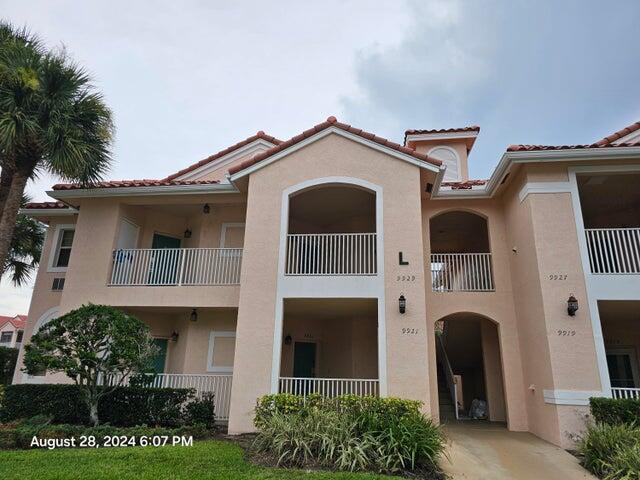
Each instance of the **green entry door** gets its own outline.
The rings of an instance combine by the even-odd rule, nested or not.
[[[294,351],[294,361],[293,376],[297,378],[311,378],[315,377],[316,347],[316,343],[304,342],[295,342]]]
[[[154,339],[153,342],[158,348],[159,350],[157,354],[154,359],[154,369],[157,374],[164,373],[168,344],[168,339]]]
[[[166,249],[179,249],[181,244],[180,239],[156,233],[153,237],[152,244],[152,248],[158,252],[152,252],[151,260],[150,283],[157,285],[171,285],[177,283],[177,271],[179,259],[177,251],[166,251]]]

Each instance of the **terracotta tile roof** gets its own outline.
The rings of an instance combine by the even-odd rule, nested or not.
[[[466,190],[471,189],[475,186],[482,186],[486,184],[488,180],[475,179],[477,180],[469,180],[462,182],[441,182],[441,186],[445,187],[449,187],[453,190]]]
[[[99,182],[96,184],[86,186],[81,184],[57,184],[52,187],[53,190],[69,190],[89,188],[111,188],[134,187],[174,186],[181,185],[195,185],[218,184],[219,180],[186,180],[180,181],[174,180],[172,181],[164,180],[142,179],[140,180],[118,180]]]
[[[53,209],[68,208],[68,206],[61,202],[56,201],[46,202],[30,202],[25,204],[24,209]]]
[[[243,162],[230,168],[228,173],[233,174],[241,171],[274,155],[312,136],[321,131],[331,127],[337,128],[361,137],[378,144],[437,166],[441,165],[441,161],[417,152],[413,149],[403,146],[376,135],[337,121],[334,116],[329,116],[327,120],[301,133],[282,143]]]
[[[635,142],[631,143],[611,144],[610,143],[604,144],[592,143],[594,144],[572,145],[557,145],[553,146],[547,145],[510,145],[506,148],[508,152],[536,151],[557,150],[573,150],[586,149],[607,148],[630,147],[636,147],[640,146],[640,142]]]
[[[469,132],[479,132],[481,127],[474,125],[470,126],[455,128],[429,129],[410,129],[405,131],[405,138],[407,135],[420,134],[448,133]]]
[[[181,176],[200,167],[216,160],[226,155],[259,139],[261,139],[274,144],[277,145],[282,143],[282,141],[272,136],[268,135],[263,131],[259,131],[254,135],[249,137],[244,140],[239,142],[216,153],[175,173],[168,176],[163,180],[172,180]]]
[[[636,131],[640,129],[640,120],[626,127],[603,138],[595,143],[598,145],[602,146],[610,144],[615,141],[626,136],[631,133]]]
[[[10,323],[17,329],[24,329],[26,325],[27,317],[26,315],[17,315],[12,317],[10,316],[0,316],[0,328],[1,328],[8,323]]]

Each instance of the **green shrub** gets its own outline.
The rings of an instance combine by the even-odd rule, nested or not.
[[[103,398],[99,406],[99,415],[103,423],[107,423],[118,426],[148,425],[174,427],[183,424],[185,419],[184,407],[194,399],[194,391],[186,389],[160,389],[136,387],[119,387]],[[78,387],[74,385],[52,384],[21,384],[6,387],[4,400],[0,409],[0,420],[9,421],[43,415],[51,417],[52,422],[56,424],[89,424],[89,414],[86,404],[82,400]]]
[[[597,423],[605,423],[610,425],[623,424],[633,424],[640,425],[640,399],[622,399],[600,398],[595,397],[590,399],[590,408],[592,416]]]
[[[18,356],[18,349],[5,347],[0,347],[0,385],[9,385],[11,384]]]
[[[294,467],[319,466],[352,471],[365,470],[392,473],[408,470],[416,470],[434,472],[438,470],[438,460],[444,449],[444,436],[441,429],[420,412],[420,402],[390,398],[344,396],[331,399],[314,396],[304,399],[291,395],[280,394],[266,396],[260,399],[256,408],[255,424],[260,429],[254,445],[258,450],[272,454],[281,465]]]
[[[210,392],[203,394],[202,399],[197,399],[193,401],[186,406],[186,418],[188,423],[192,425],[202,425],[208,428],[213,428],[215,425],[215,413],[214,394]]]
[[[610,480],[619,480],[637,479],[640,471],[639,465],[640,429],[626,424],[610,425],[603,422],[589,426],[578,446],[578,450],[582,457],[582,463],[586,469],[598,476]]]

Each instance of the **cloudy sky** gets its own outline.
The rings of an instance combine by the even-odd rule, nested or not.
[[[400,142],[406,128],[440,128],[478,124],[483,129],[470,158],[470,173],[473,178],[487,178],[508,143],[583,143],[592,141],[640,119],[640,43],[638,39],[640,4],[637,0],[611,2],[579,0],[570,1],[478,0],[336,1],[311,2],[291,1],[96,1],[0,0],[0,16],[18,25],[26,25],[53,47],[64,45],[74,58],[90,71],[114,112],[117,129],[111,178],[160,178],[261,130],[284,140],[330,116]],[[14,289],[5,281],[0,284],[0,314],[27,313],[32,287]],[[34,199],[45,200],[45,192],[55,179],[44,176],[28,187]]]

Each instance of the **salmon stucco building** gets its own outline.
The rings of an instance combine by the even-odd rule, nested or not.
[[[420,399],[426,413],[446,421],[468,418],[471,404],[485,403],[488,420],[505,423],[510,430],[531,432],[556,445],[570,446],[572,435],[581,431],[590,396],[640,397],[640,121],[592,144],[565,146],[509,145],[488,180],[470,180],[468,164],[480,127],[407,131],[401,145],[330,118],[284,142],[262,132],[162,179],[106,181],[87,188],[74,184],[57,184],[49,194],[56,201],[30,204],[23,210],[49,226],[25,331],[25,341],[46,322],[87,302],[113,305],[147,322],[159,347],[157,386],[193,387],[201,391],[214,391],[218,417],[228,421],[230,433],[252,431],[252,411],[258,397],[273,392],[374,395]],[[61,375],[29,376],[17,369],[15,383],[65,381]]]

